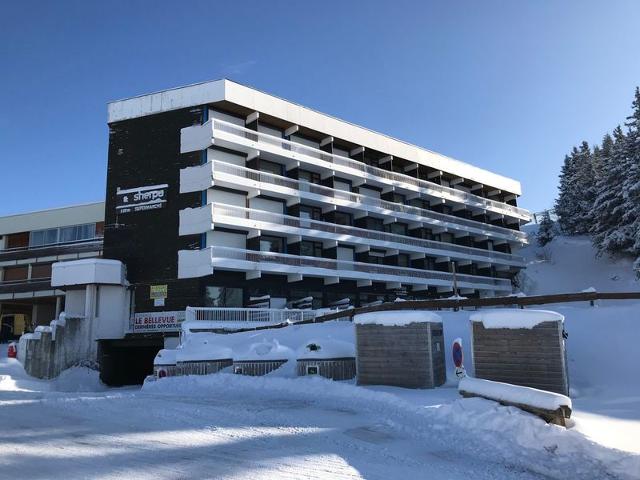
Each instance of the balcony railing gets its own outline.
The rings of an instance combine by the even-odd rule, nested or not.
[[[314,318],[316,313],[312,310],[277,309],[240,308],[218,307],[187,307],[186,311],[185,322],[194,321],[227,322],[256,322],[268,324],[279,324],[287,322],[296,322]]]
[[[489,235],[516,242],[527,243],[527,233],[519,231],[428,210],[416,207],[383,200],[368,196],[331,188],[247,168],[219,161],[212,161],[211,166],[214,179],[218,173],[244,178],[253,181],[285,188],[301,192],[305,192],[334,199],[343,200],[363,206],[363,210],[367,210],[367,207],[382,209],[385,213],[410,215],[416,217],[415,221],[429,223],[439,227],[445,227],[463,231],[473,231],[479,235]]]
[[[13,260],[20,260],[30,258],[36,258],[81,253],[93,251],[102,251],[103,241],[102,237],[95,237],[97,238],[72,242],[33,247],[19,247],[0,250],[0,261]]]
[[[378,167],[371,166],[356,160],[325,152],[321,150],[267,134],[258,132],[224,121],[211,119],[214,139],[217,132],[221,132],[254,142],[258,150],[264,145],[275,147],[282,150],[281,155],[290,157],[292,152],[297,160],[318,165],[318,160],[329,163],[328,168],[374,180],[383,179],[382,183],[391,185],[456,202],[469,206],[507,215],[527,221],[531,220],[531,215],[527,210],[511,205],[482,197],[449,187],[401,173],[389,171]]]
[[[283,226],[310,232],[325,232],[330,234],[336,239],[343,239],[346,235],[369,241],[382,242],[409,247],[408,251],[419,252],[430,249],[430,255],[445,256],[452,256],[458,258],[469,258],[479,261],[485,262],[489,259],[494,262],[522,267],[524,263],[524,258],[506,253],[424,239],[355,227],[342,225],[264,211],[245,208],[218,203],[214,203],[209,214],[213,223],[222,223],[234,226],[241,225],[243,221],[260,222],[264,224],[271,224],[273,229],[277,231],[278,226]],[[265,229],[265,226],[257,226],[256,229]],[[314,233],[309,233],[308,237],[313,237]],[[221,218],[227,216],[227,221]]]
[[[202,250],[192,250],[180,251],[179,262],[192,262],[191,267],[199,272],[198,276],[204,276],[203,272],[209,274],[217,268],[225,270],[260,271],[283,274],[294,273],[311,276],[325,277],[332,276],[339,278],[385,282],[395,282],[421,286],[431,285],[436,286],[453,286],[454,277],[452,273],[445,272],[330,259],[233,248],[212,246]],[[508,279],[462,274],[458,274],[454,276],[460,288],[472,288],[511,291],[511,283]],[[201,254],[207,252],[211,263],[209,272],[205,272]],[[179,266],[179,271],[185,266]]]

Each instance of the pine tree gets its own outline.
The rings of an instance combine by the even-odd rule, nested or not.
[[[624,232],[633,242],[628,251],[628,253],[636,256],[640,255],[640,88],[636,87],[634,100],[632,104],[633,108],[633,112],[631,116],[627,117],[628,122],[625,124],[628,128],[625,144],[625,154],[627,162],[627,167],[625,180],[623,183],[623,193],[625,200],[625,205],[626,209],[623,216],[623,221],[625,228]]]
[[[596,190],[593,159],[593,155],[587,142],[583,142],[578,150],[575,146],[570,155],[566,156],[560,177],[559,195],[555,206],[555,210],[558,217],[558,222],[563,232],[569,235],[579,235],[588,233],[593,220],[592,209],[596,194]]]
[[[553,222],[550,217],[549,210],[544,210],[542,217],[536,237],[537,242],[540,247],[543,247],[552,241],[554,236],[554,226]]]
[[[595,170],[596,182],[596,193],[592,213],[592,224],[590,230],[592,241],[599,255],[604,253],[613,254],[620,252],[624,248],[622,239],[617,237],[616,233],[622,224],[623,206],[624,200],[622,192],[621,183],[624,173],[625,163],[620,153],[625,140],[622,130],[619,125],[613,132],[613,136],[606,134],[598,153],[598,159]]]

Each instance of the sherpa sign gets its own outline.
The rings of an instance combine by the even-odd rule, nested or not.
[[[159,209],[164,207],[167,201],[167,193],[168,185],[165,184],[125,189],[118,188],[116,193],[117,197],[116,208],[118,214],[144,211],[149,210]]]

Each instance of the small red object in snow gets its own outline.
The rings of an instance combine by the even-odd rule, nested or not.
[[[167,371],[164,369],[160,369],[158,372],[158,378],[163,378],[167,376]]]
[[[10,343],[8,347],[7,354],[8,358],[16,358],[17,356],[17,351],[16,344],[14,343]]]

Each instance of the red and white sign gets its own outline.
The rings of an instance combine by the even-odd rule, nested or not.
[[[180,330],[180,324],[185,320],[185,311],[169,311],[165,312],[157,312],[135,313],[131,319],[131,333],[137,333],[162,332],[174,332]]]
[[[466,372],[463,363],[463,359],[462,338],[456,338],[453,343],[452,348],[452,352],[453,360],[455,367],[455,373],[458,378],[462,378],[466,376]]]

